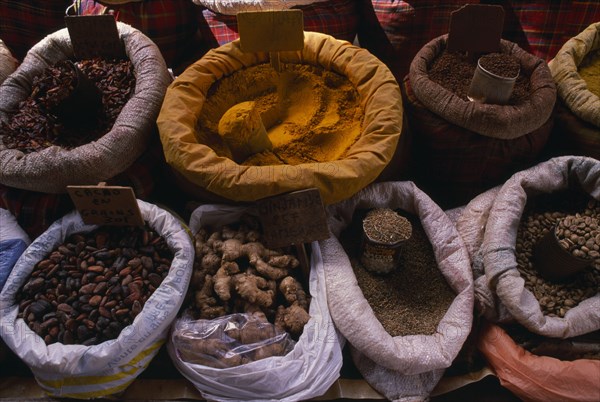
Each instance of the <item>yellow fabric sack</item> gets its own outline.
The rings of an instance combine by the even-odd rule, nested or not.
[[[167,91],[157,122],[166,159],[175,173],[187,186],[186,190],[207,195],[211,200],[220,199],[235,201],[254,201],[258,199],[291,191],[314,187],[318,188],[326,205],[346,199],[376,179],[393,156],[401,133],[403,112],[400,89],[392,74],[384,64],[366,50],[324,34],[312,32],[304,32],[304,50],[295,52],[280,52],[281,63],[312,64],[338,73],[348,78],[360,94],[364,115],[361,135],[346,153],[344,158],[330,162],[293,165],[248,166],[240,165],[228,158],[219,156],[208,146],[197,141],[196,124],[211,85],[220,79],[242,69],[269,62],[268,53],[243,53],[238,40],[212,50],[191,66],[171,84]]]

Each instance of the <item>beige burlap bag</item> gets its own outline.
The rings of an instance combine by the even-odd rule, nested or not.
[[[475,280],[475,294],[477,307],[484,316],[494,322],[505,322],[516,321],[533,333],[554,338],[568,338],[588,333],[600,329],[600,294],[587,298],[568,311],[563,318],[544,314],[538,301],[530,290],[525,287],[524,281],[517,268],[516,246],[517,232],[528,198],[541,194],[547,194],[568,189],[572,184],[580,185],[583,190],[596,200],[600,200],[600,161],[588,157],[564,156],[551,159],[514,175],[501,186],[481,195],[467,205],[456,226],[464,240],[471,255]]]
[[[237,164],[231,159],[219,155],[208,145],[198,140],[196,129],[198,119],[212,85],[222,78],[242,69],[269,62],[268,53],[244,53],[238,40],[210,51],[178,77],[169,88],[157,122],[166,159],[173,169],[183,180],[185,189],[204,193],[198,195],[211,199],[241,201],[254,201],[261,198],[301,189],[315,187],[319,189],[325,203],[329,204],[347,198],[377,178],[394,154],[402,128],[402,101],[398,85],[388,68],[366,50],[324,34],[312,32],[304,32],[304,50],[295,52],[280,52],[281,63],[308,64],[336,72],[348,78],[358,91],[364,114],[360,136],[350,147],[341,158],[330,162],[319,162],[289,165],[250,166]],[[244,88],[232,104],[243,101]]]
[[[329,225],[332,235],[329,239],[320,242],[325,268],[329,308],[336,327],[351,345],[352,356],[356,366],[369,384],[390,400],[414,401],[426,399],[456,357],[471,329],[473,305],[473,285],[470,261],[463,242],[448,216],[424,193],[411,182],[388,182],[370,185],[349,199],[328,207]],[[399,209],[419,216],[423,228],[432,246],[439,269],[456,295],[437,327],[435,333],[430,335],[420,334],[392,337],[377,318],[359,286],[347,253],[338,239],[342,231],[349,225],[356,209],[384,208]]]
[[[566,42],[555,56],[549,63],[549,67],[557,87],[557,92],[561,107],[557,114],[557,125],[561,130],[557,133],[560,146],[568,151],[574,152],[600,159],[600,97],[589,89],[587,82],[579,73],[579,67],[586,57],[600,51],[600,21],[591,25],[579,34]],[[595,79],[600,83],[600,65],[597,61],[596,74],[589,79]]]
[[[0,84],[11,74],[15,71],[18,65],[18,61],[15,59],[10,51],[3,41],[0,38]]]
[[[0,183],[12,187],[46,193],[65,193],[67,185],[92,184],[107,180],[123,172],[146,150],[150,136],[155,132],[155,122],[167,87],[171,81],[165,62],[157,46],[141,32],[124,23],[118,23],[117,27],[128,58],[132,61],[136,78],[135,91],[119,115],[110,131],[97,140],[70,150],[55,146],[37,152],[26,154],[18,150],[5,148],[2,141],[2,132],[0,132]],[[32,48],[14,74],[0,86],[0,119],[5,121],[30,94],[32,81],[47,68],[62,60],[74,58],[70,37],[66,28],[45,37]]]

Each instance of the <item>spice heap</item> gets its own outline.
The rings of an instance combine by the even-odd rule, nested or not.
[[[556,283],[545,280],[535,268],[533,257],[533,249],[540,239],[562,219],[572,223],[574,218],[564,219],[571,214],[576,220],[583,219],[584,225],[586,220],[591,223],[600,219],[600,203],[586,194],[575,191],[537,196],[530,204],[528,211],[524,213],[517,233],[516,248],[517,267],[525,282],[525,287],[532,292],[540,304],[543,313],[549,316],[564,317],[567,311],[576,306],[582,301],[596,295],[600,290],[600,259],[597,257],[593,265],[566,282]],[[590,239],[576,234],[577,230],[565,229],[561,234],[565,236],[565,230],[569,230],[569,239],[572,234],[578,246],[573,249],[584,247]],[[590,244],[590,252],[599,251],[594,236],[594,244]]]
[[[147,227],[102,227],[92,232],[72,235],[45,258],[36,264],[28,280],[18,294],[19,314],[33,331],[43,338],[47,345],[54,343],[93,345],[116,338],[124,327],[131,324],[146,302],[168,274],[173,256],[163,238]]]
[[[365,234],[370,240],[386,244],[394,244],[409,239],[412,233],[412,226],[408,220],[394,211],[388,208],[378,208],[368,212],[363,222],[363,227]]]
[[[591,52],[586,56],[578,67],[578,72],[582,79],[586,82],[588,90],[600,98],[600,50],[596,50],[595,52]]]
[[[437,326],[456,296],[439,269],[431,244],[417,216],[399,211],[412,225],[412,235],[403,245],[403,251],[400,256],[401,270],[396,270],[385,276],[372,273],[363,266],[359,259],[361,224],[367,212],[358,210],[355,214],[352,224],[341,234],[340,240],[350,260],[360,288],[378,320],[391,336],[400,336],[420,334],[429,335],[435,333]]]
[[[364,267],[374,273],[386,274],[397,268],[399,264],[399,259],[402,249],[402,243],[411,237],[412,227],[408,220],[391,209],[385,208],[378,208],[369,211],[363,222],[363,228],[364,236],[361,251],[360,260]]]
[[[508,54],[498,53],[491,53],[481,57],[479,60],[480,65],[487,71],[501,77],[511,78],[515,77],[519,74],[520,68],[519,60],[515,57]]]
[[[292,255],[281,250],[270,250],[261,243],[261,234],[258,220],[246,216],[238,225],[227,225],[217,230],[203,228],[195,236],[195,261],[190,290],[194,292],[194,299],[191,311],[194,318],[211,319],[234,313],[249,313],[275,324],[276,327],[291,334],[295,339],[299,337],[310,317],[308,313],[310,298],[302,286],[298,271],[299,261]]]
[[[449,52],[444,50],[433,62],[429,69],[429,78],[467,102],[468,100],[467,94],[477,65],[476,61],[471,59],[462,53],[454,52]],[[514,60],[507,59],[499,54],[495,53],[484,56],[481,58],[488,58],[486,65],[492,69],[495,74],[505,77],[513,77],[517,74],[512,74],[514,67]],[[515,83],[513,91],[507,104],[513,105],[518,104],[526,100],[530,94],[530,87],[529,78],[521,71]],[[499,64],[498,59],[504,60]]]
[[[342,157],[360,136],[363,111],[358,93],[348,79],[334,72],[310,65],[286,64],[280,76],[267,63],[237,71],[232,74],[217,81],[210,89],[198,121],[197,133],[198,141],[209,146],[220,156],[230,157],[231,153],[219,134],[218,125],[226,111],[238,103],[252,101],[259,113],[273,148],[253,155],[241,162],[245,165],[263,165],[282,164],[295,165],[303,163],[334,161]],[[281,91],[280,78],[284,76],[285,90]]]
[[[107,60],[96,58],[76,63],[79,68],[96,86],[100,90],[102,97],[102,109],[95,122],[90,122],[83,127],[69,127],[51,112],[52,107],[65,98],[73,89],[74,71],[65,60],[45,69],[43,73],[34,79],[30,96],[21,103],[8,122],[0,122],[3,143],[6,148],[19,150],[25,153],[36,152],[53,145],[60,146],[69,149],[77,147],[97,139],[109,132],[122,109],[135,90],[135,78],[133,64],[128,60]]]

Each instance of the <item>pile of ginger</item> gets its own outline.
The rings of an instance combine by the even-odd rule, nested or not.
[[[296,257],[278,250],[270,250],[261,243],[260,225],[253,217],[244,216],[238,224],[222,226],[219,230],[212,231],[203,227],[195,236],[195,260],[191,286],[194,291],[192,313],[196,319],[211,319],[234,313],[244,313],[251,314],[266,322],[271,322],[280,330],[288,332],[294,339],[298,339],[310,317],[308,311],[310,299],[297,277],[300,263]]]

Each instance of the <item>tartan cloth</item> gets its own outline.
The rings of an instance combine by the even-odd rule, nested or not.
[[[64,17],[66,9],[73,2],[68,0],[47,0],[41,1],[37,0],[27,1],[0,0],[0,37],[18,60],[22,61],[29,49],[47,35],[65,27]]]
[[[0,207],[9,211],[14,215],[22,229],[27,233],[32,241],[41,234],[55,221],[75,208],[68,194],[51,194],[18,189],[0,184]],[[167,165],[162,150],[162,146],[158,140],[158,136],[154,135],[151,144],[144,154],[139,158],[124,172],[107,181],[107,185],[127,186],[132,187],[137,198],[142,199],[147,199],[152,196],[157,182],[162,179]]]
[[[591,24],[600,21],[600,0],[584,0],[580,1],[566,0],[538,0],[534,1],[512,0],[487,1],[487,3],[501,4],[505,11],[505,18],[503,38],[516,43],[526,51],[549,62],[567,41],[581,32]]]
[[[420,0],[415,2],[411,1],[387,0],[367,0],[360,3],[361,24],[358,31],[358,40],[361,46],[367,49],[385,63],[391,70],[396,78],[400,82],[408,72],[410,64],[418,51],[431,40],[441,35],[448,33],[451,13],[465,4],[477,4],[480,0]]]
[[[414,181],[421,188],[444,209],[465,205],[476,196],[497,185],[501,184],[513,174],[536,164],[549,138],[553,125],[553,115],[539,128],[518,138],[505,140],[485,136],[450,123],[427,109],[416,97],[411,87],[410,81],[407,76],[402,83],[403,100],[412,139],[412,155],[413,165],[411,169]]]
[[[196,16],[197,10],[195,5],[189,0],[147,0],[143,1],[128,2],[121,4],[113,4],[109,2],[97,1],[101,4],[114,11],[120,21],[128,24],[141,31],[153,41],[159,48],[168,66],[174,68],[190,57],[189,53],[194,51],[194,37],[198,29]]]
[[[356,35],[359,18],[356,0],[330,0],[303,6],[296,6],[291,9],[299,9],[303,11],[304,30],[324,33],[339,39],[353,42]],[[223,45],[239,38],[236,16],[217,13],[209,9],[197,6],[201,11],[199,18],[199,27],[203,40],[210,47],[217,47]]]

